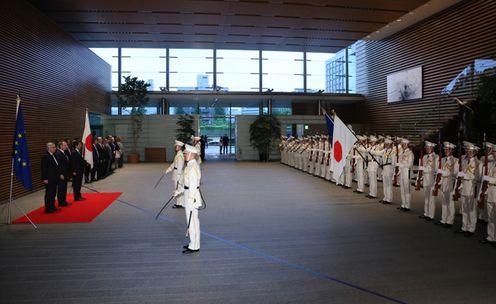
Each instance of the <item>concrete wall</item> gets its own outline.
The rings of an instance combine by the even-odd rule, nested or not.
[[[140,154],[140,160],[144,161],[144,148],[166,148],[166,153],[167,161],[172,161],[175,154],[173,147],[174,141],[176,137],[177,121],[178,116],[174,115],[144,115],[143,130],[137,143],[137,150]],[[132,147],[132,124],[129,116],[108,116],[102,118],[104,134],[109,134],[121,136],[123,139],[123,143],[126,151],[131,153]],[[198,116],[195,115],[194,129],[199,130],[199,123]]]
[[[250,135],[249,130],[250,126],[257,116],[253,115],[238,115],[236,118],[236,126],[235,130],[236,138],[236,160],[258,160],[259,158],[258,152],[252,146],[251,148],[249,139]],[[281,123],[282,136],[286,134],[286,126],[294,124],[320,125],[325,124],[324,117],[316,115],[315,116],[307,115],[295,115],[291,116],[280,116],[278,117]],[[274,150],[269,159],[280,159],[280,153]]]

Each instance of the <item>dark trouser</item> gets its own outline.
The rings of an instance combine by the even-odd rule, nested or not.
[[[109,163],[105,160],[104,160],[100,162],[98,174],[98,179],[101,179],[105,177],[107,173],[106,171],[107,167],[107,163]]]
[[[81,197],[81,189],[82,183],[83,173],[79,173],[74,176],[73,177],[72,182],[74,197],[74,199],[80,199]]]
[[[50,181],[49,179],[48,184],[45,185],[45,195],[44,199],[45,205],[45,211],[51,210],[55,209],[55,198],[57,190],[57,181]]]
[[[219,153],[222,154],[224,153],[222,153],[223,149],[223,146],[221,145],[219,145]]]
[[[97,177],[97,173],[99,170],[99,163],[95,163],[93,166],[93,168],[91,170],[91,181],[95,181]],[[98,179],[100,176],[101,175],[98,175]]]
[[[121,156],[119,159],[118,164],[118,168],[122,168],[123,166],[124,155],[122,153]]]
[[[223,146],[224,154],[228,154],[228,146],[226,145]]]
[[[90,182],[90,178],[91,168],[89,164],[88,163],[85,167],[84,175],[85,179],[85,182]]]
[[[59,180],[58,182],[57,189],[57,197],[58,203],[59,205],[63,204],[62,205],[67,203],[66,199],[67,193],[67,179],[63,180]]]

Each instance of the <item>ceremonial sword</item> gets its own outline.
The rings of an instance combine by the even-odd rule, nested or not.
[[[165,204],[156,216],[155,219],[157,220],[160,215],[162,212],[168,205],[172,200],[174,197],[175,196],[171,196],[171,197]]]
[[[155,190],[163,178],[166,174],[167,173],[164,173],[157,182],[154,187]]]

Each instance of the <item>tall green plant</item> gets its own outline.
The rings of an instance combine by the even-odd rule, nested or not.
[[[191,115],[180,115],[178,118],[177,123],[178,129],[177,127],[176,139],[183,142],[183,143],[187,143],[191,140],[191,136],[196,134],[193,128],[194,121],[194,117]]]
[[[250,142],[251,146],[258,150],[260,157],[260,161],[268,161],[271,151],[274,150],[277,145],[280,138],[281,132],[281,125],[279,121],[276,116],[270,115],[260,115],[250,126]]]
[[[130,114],[133,126],[133,134],[132,151],[136,152],[137,141],[142,131],[143,117],[146,111],[145,107],[148,103],[149,99],[147,96],[148,92],[147,88],[151,85],[142,80],[140,80],[136,77],[124,76],[124,82],[120,85],[117,93],[118,103],[120,107],[125,108]]]

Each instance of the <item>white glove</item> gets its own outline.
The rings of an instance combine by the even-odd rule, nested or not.
[[[494,178],[490,176],[484,175],[482,179],[482,181],[486,181],[490,183],[496,183],[496,178]]]
[[[163,173],[166,174],[167,174],[172,171],[171,167],[170,167]]]
[[[182,192],[179,190],[175,190],[173,194],[173,197],[175,197],[179,196]]]
[[[457,177],[461,177],[461,178],[465,177],[465,173],[463,172],[458,172]]]
[[[442,169],[437,169],[437,174],[441,174],[444,175],[448,173],[446,172]]]
[[[200,201],[199,200],[195,200],[193,204],[193,206],[195,209],[199,209],[202,205]]]

